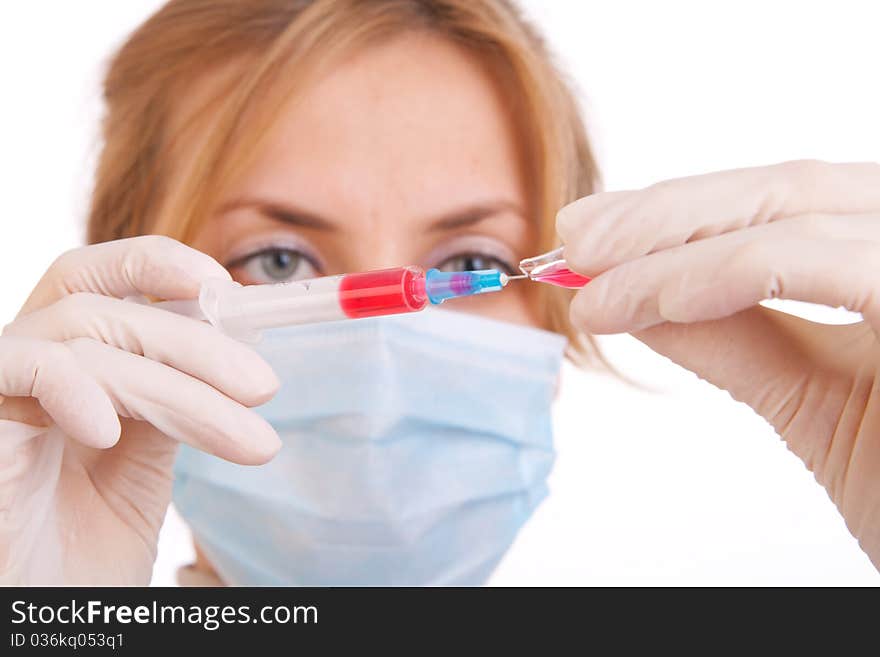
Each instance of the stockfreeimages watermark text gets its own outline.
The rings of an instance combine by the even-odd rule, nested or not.
[[[198,625],[209,631],[217,630],[224,625],[253,623],[272,624],[318,624],[318,609],[314,606],[267,605],[255,610],[248,605],[176,605],[160,604],[156,601],[141,605],[111,605],[98,600],[90,600],[83,603],[74,599],[68,604],[45,604],[39,605],[21,600],[12,602],[12,624],[79,624],[86,625],[98,623],[111,624],[185,624]]]

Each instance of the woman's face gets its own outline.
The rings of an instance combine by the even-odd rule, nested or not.
[[[242,284],[266,283],[413,264],[449,270],[497,268],[514,273],[518,260],[531,254],[535,236],[516,127],[494,82],[475,60],[452,44],[425,35],[409,35],[360,52],[317,81],[301,90],[282,112],[261,153],[241,179],[222,199],[220,210],[204,225],[193,245],[215,257]],[[525,299],[525,285],[515,282],[501,293],[448,302],[450,307],[523,324],[538,324]]]

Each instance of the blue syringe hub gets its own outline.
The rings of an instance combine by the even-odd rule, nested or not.
[[[503,272],[494,269],[482,270],[445,272],[435,269],[430,269],[426,274],[426,291],[428,298],[432,304],[439,304],[450,298],[469,296],[503,289],[506,282],[506,276]]]

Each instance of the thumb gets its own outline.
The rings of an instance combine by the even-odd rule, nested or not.
[[[202,282],[209,278],[231,279],[229,273],[211,257],[168,237],[157,235],[146,235],[82,247],[63,254],[53,263],[28,298],[20,314],[24,315],[55,302],[66,295],[78,292],[86,292],[121,298],[133,295],[150,295],[164,299],[188,299],[197,297]]]
[[[864,352],[864,345],[873,339],[872,329],[864,323],[845,326],[830,326],[812,323],[781,312],[758,306],[721,319],[683,324],[667,322],[632,334],[652,349],[716,386],[729,392],[733,398],[747,404],[773,425],[782,436],[794,414],[804,401],[803,397],[811,379],[821,372],[833,376],[835,372],[853,371]],[[842,331],[851,334],[845,339],[840,339]]]

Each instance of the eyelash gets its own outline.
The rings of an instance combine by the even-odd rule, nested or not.
[[[262,257],[283,254],[290,254],[306,263],[315,270],[318,276],[324,275],[322,272],[323,268],[316,258],[306,251],[300,248],[277,246],[268,246],[235,258],[226,265],[227,270],[232,270],[238,268],[243,268]]]
[[[446,263],[455,259],[466,259],[477,258],[487,260],[488,262],[500,266],[494,267],[487,267],[498,269],[509,275],[514,274],[514,266],[501,258],[488,252],[483,252],[475,250],[469,250],[456,253],[443,259],[443,260],[435,266],[439,269]]]
[[[293,257],[301,259],[315,270],[319,276],[324,275],[321,264],[309,253],[302,249],[296,248],[276,246],[268,246],[236,258],[227,264],[227,269],[243,268],[263,257],[290,253]],[[503,258],[491,253],[487,250],[470,249],[453,253],[445,257],[434,266],[439,269],[443,268],[446,263],[456,259],[483,259],[495,266],[485,268],[496,268],[509,275],[514,273],[515,267]]]

